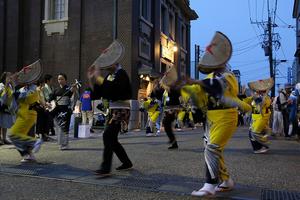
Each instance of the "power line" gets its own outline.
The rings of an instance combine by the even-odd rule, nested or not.
[[[264,12],[265,0],[263,0],[262,13],[262,22],[264,17]]]
[[[258,18],[257,17],[257,0],[255,1],[255,5],[256,9],[255,8],[256,16],[256,22]]]
[[[232,43],[233,45],[237,45],[243,43],[254,40],[254,39],[258,39],[257,38],[256,36],[249,38],[241,41]]]
[[[247,73],[247,77],[249,75],[253,74],[253,73],[254,72],[258,72],[256,71],[261,70],[267,67],[261,66],[257,66],[257,67],[249,69],[250,70],[245,70],[239,69],[241,73],[242,74],[243,74]],[[262,71],[261,72],[267,73],[269,72]],[[257,73],[254,73],[255,75],[256,74],[257,76]],[[251,74],[248,74],[248,73],[252,73]]]
[[[244,63],[248,63],[246,64],[251,63],[255,63],[259,62],[266,61],[266,59],[263,59],[259,60],[253,60],[249,61],[251,60],[245,61],[246,60],[240,61],[234,61],[233,64],[237,64],[242,63],[243,64]]]
[[[236,65],[239,67],[248,66],[260,63],[267,61],[267,59],[266,59],[264,60],[263,60],[255,62],[245,64],[241,65]]]
[[[296,27],[287,23],[283,20],[276,14],[276,16],[279,20],[280,21],[287,26],[285,27],[287,28],[294,28]]]
[[[233,52],[236,53],[234,52],[238,52],[242,51],[247,50],[256,46],[260,45],[262,43],[256,43],[254,44],[249,45],[251,46],[247,46],[235,49],[234,50]]]
[[[277,0],[275,2],[274,16],[273,18],[273,22],[275,25],[275,20],[277,13],[276,15],[277,9],[277,2],[278,4]],[[273,28],[274,30],[274,27]]]
[[[232,56],[235,57],[246,53],[255,49],[254,47],[255,47],[258,45],[256,44],[242,51],[237,53],[236,55],[235,52],[236,51],[234,51]]]

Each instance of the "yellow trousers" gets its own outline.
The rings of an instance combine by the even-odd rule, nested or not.
[[[252,118],[251,131],[252,132],[251,137],[250,139],[255,141],[258,143],[259,143],[264,146],[267,146],[268,142],[269,142],[265,131],[268,129],[269,123],[270,113],[267,113],[263,115],[261,114],[252,114]]]
[[[237,127],[238,117],[238,112],[236,108],[229,108],[231,109],[215,110],[208,110],[207,115],[208,126],[207,139],[207,144],[205,148],[205,160],[210,174],[213,180],[219,178],[223,181],[228,180],[229,176],[228,172],[225,165],[223,154],[224,149],[230,139],[235,131]]]

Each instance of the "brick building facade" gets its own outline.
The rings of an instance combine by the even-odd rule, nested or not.
[[[22,67],[31,63],[40,58],[43,64],[44,72],[55,75],[62,71],[67,74],[70,82],[76,78],[86,81],[86,69],[116,37],[124,43],[126,50],[126,55],[122,63],[131,78],[135,98],[137,97],[141,82],[140,77],[146,77],[158,73],[163,73],[169,66],[176,65],[180,74],[190,74],[190,21],[198,18],[197,14],[189,6],[189,0],[25,0],[0,0],[0,71],[15,71]]]

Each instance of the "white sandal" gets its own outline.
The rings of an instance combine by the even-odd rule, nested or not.
[[[211,184],[205,183],[203,187],[200,189],[192,192],[191,194],[192,196],[203,197],[211,197],[215,195],[215,185]]]

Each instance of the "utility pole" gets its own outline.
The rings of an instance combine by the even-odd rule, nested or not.
[[[199,79],[198,62],[199,64],[200,56],[200,46],[196,44],[195,45],[195,78],[196,80]]]
[[[269,56],[269,63],[270,77],[272,77],[274,81],[274,85],[271,90],[271,97],[275,96],[275,87],[276,71],[275,69],[277,64],[275,62],[274,64],[273,53],[273,49],[277,51],[280,47],[281,46],[280,41],[280,37],[278,33],[273,33],[272,30],[273,28],[278,27],[272,20],[272,17],[276,16],[276,12],[277,2],[276,5],[275,10],[273,13],[270,11],[269,0],[267,1],[268,13],[268,19],[267,21],[257,22],[253,22],[250,16],[251,25],[252,24],[254,24],[262,26],[264,30],[262,46],[265,52],[265,56]],[[275,21],[275,17],[274,18]],[[274,44],[274,48],[273,47]]]
[[[270,77],[272,77],[274,81],[274,85],[271,90],[271,97],[274,97],[275,95],[275,76],[276,78],[273,68],[273,49],[272,45],[273,47],[272,30],[272,23],[271,18],[272,17],[268,16],[268,22],[267,26],[268,30],[268,42],[269,58],[270,75]]]

